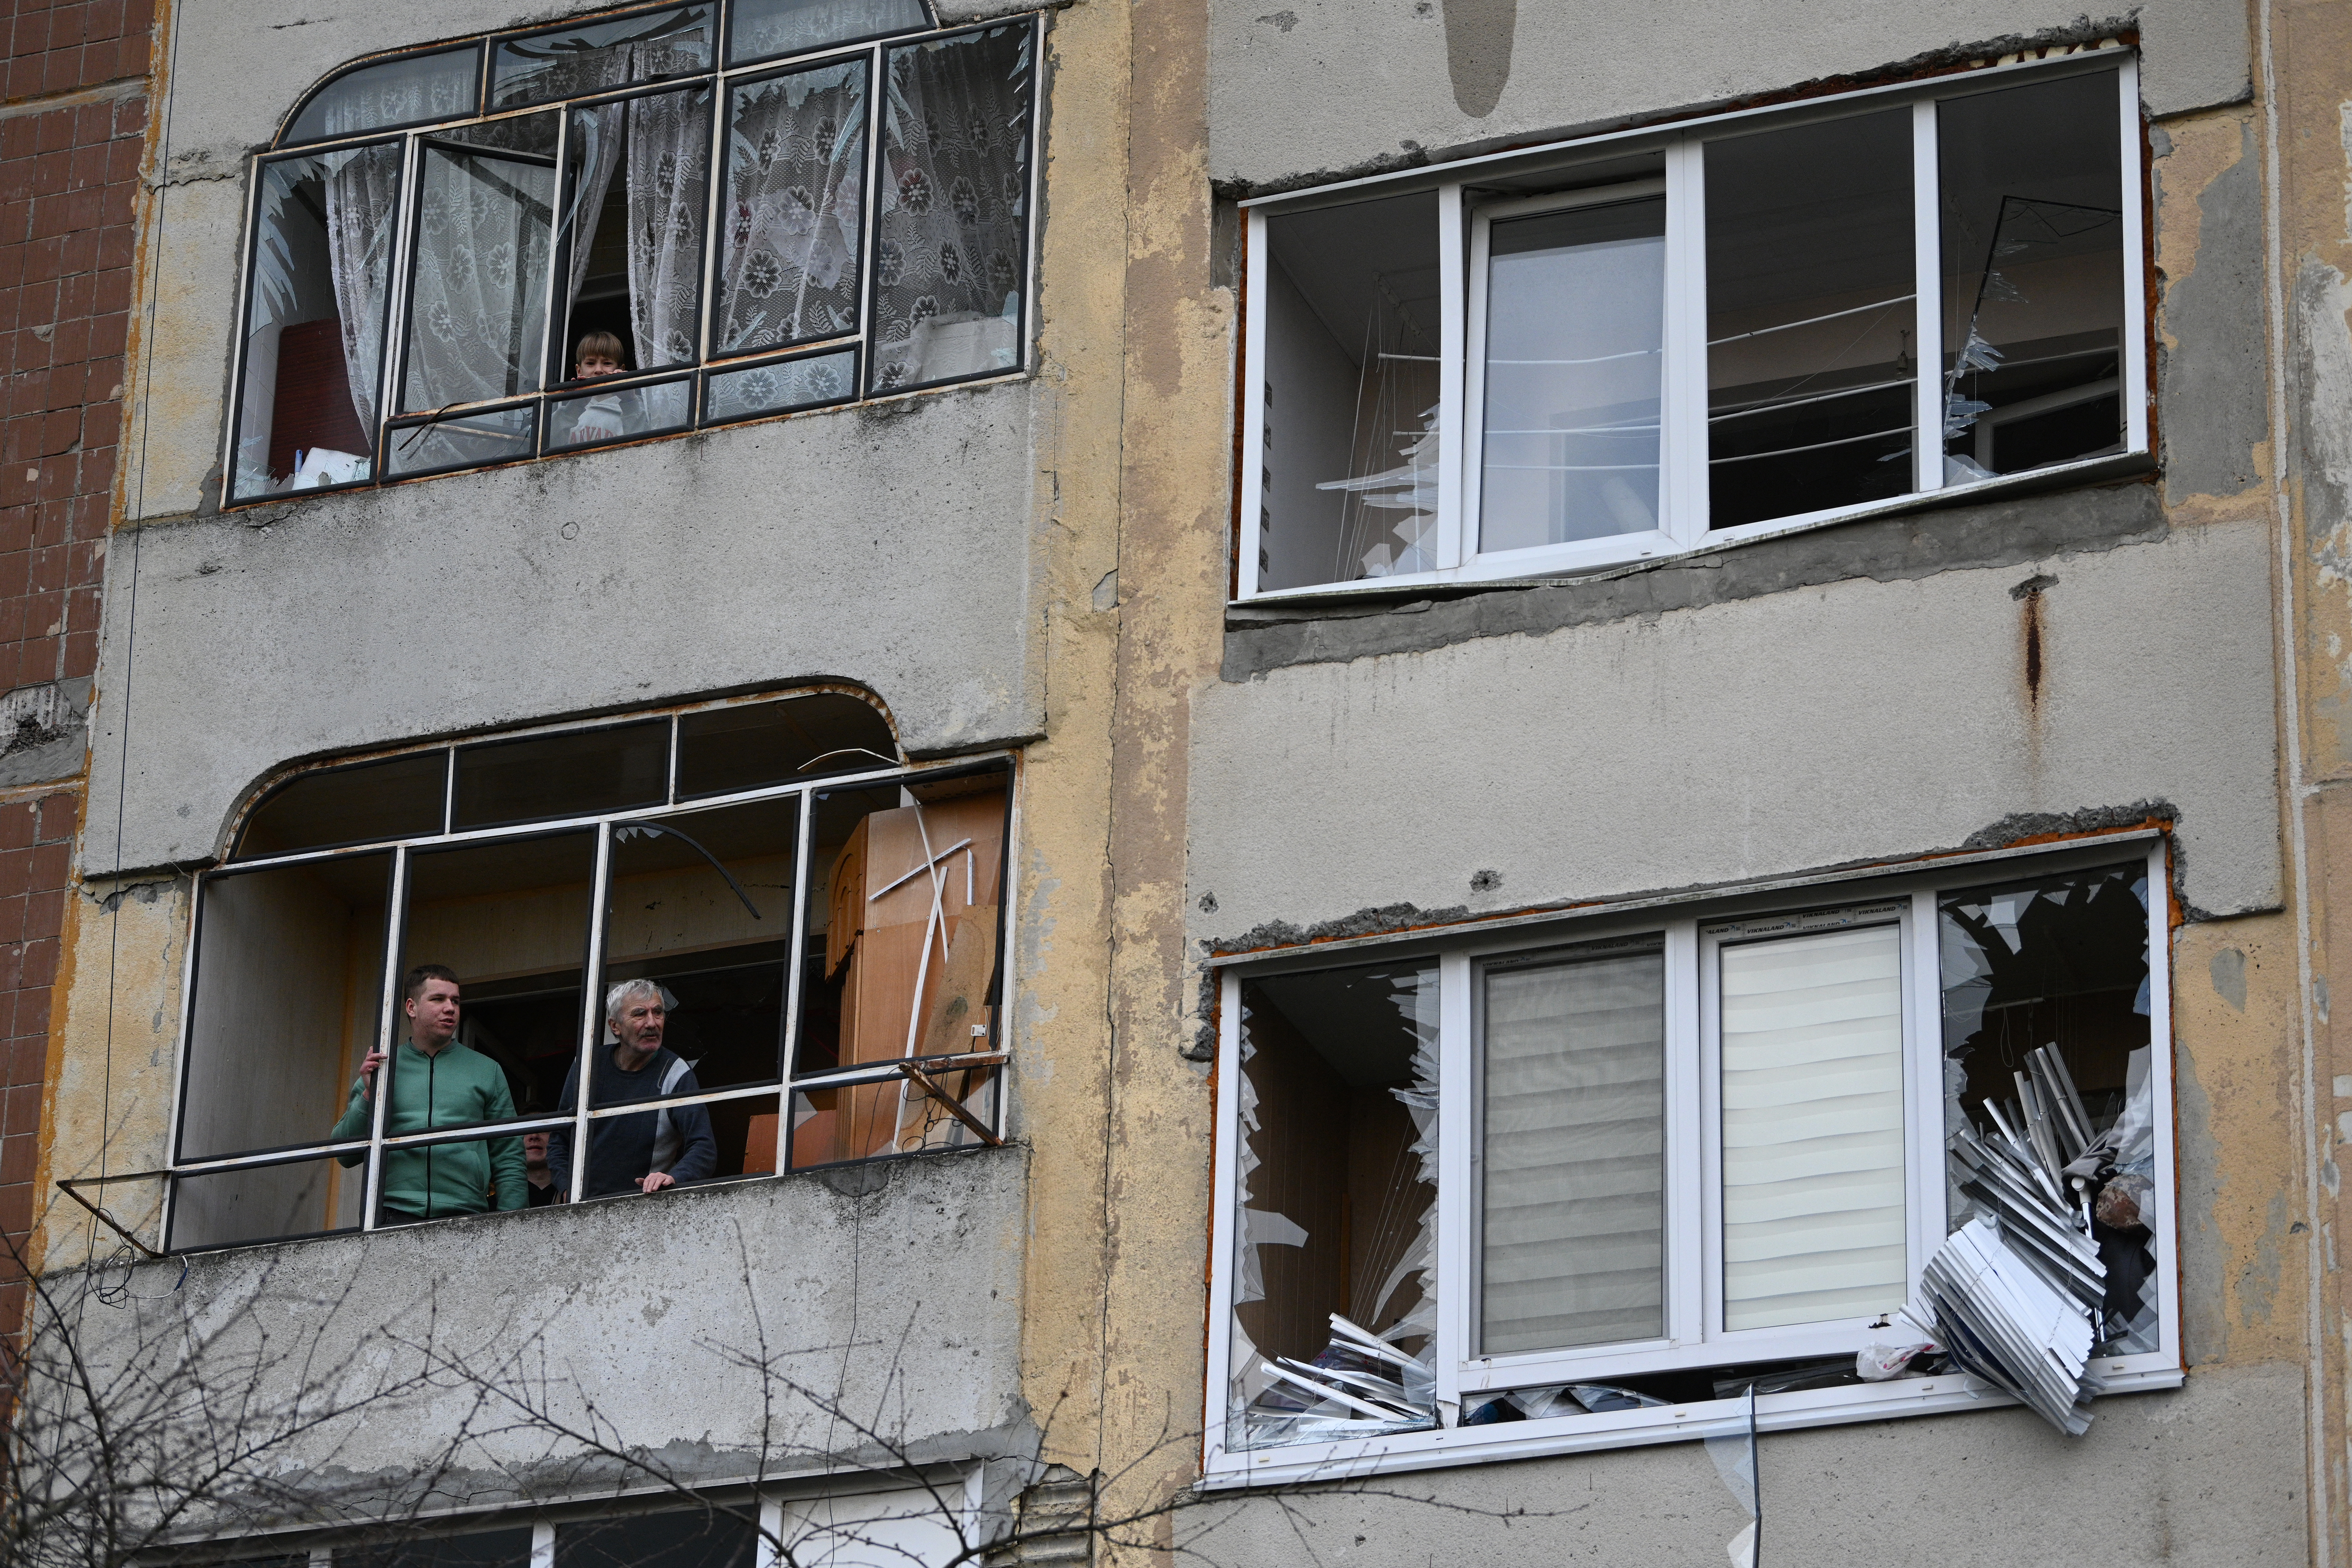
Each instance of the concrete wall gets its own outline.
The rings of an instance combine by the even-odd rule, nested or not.
[[[1853,0],[1802,7],[1760,27],[1754,8],[1726,0],[1660,9],[1485,0],[1211,0],[1210,167],[1215,178],[1252,187],[1276,187],[1691,110],[1700,110],[1932,57],[1999,55],[2033,39],[2100,37],[2137,25],[2145,47],[2144,100],[2158,115],[2243,100],[2252,73],[2245,8],[2228,0],[2165,0],[2086,12],[2062,0],[1945,0],[1934,5],[1884,6]]]
[[[1236,940],[1274,921],[1307,927],[1391,903],[1482,911],[1679,889],[1958,847],[2011,818],[2162,805],[2179,812],[2184,894],[2197,908],[2231,913],[2280,902],[2266,531],[2256,522],[2176,531],[2162,542],[1889,583],[1860,580],[1533,635],[1488,636],[1419,652],[1289,666],[1211,689],[1196,707],[1191,922],[1195,938]],[[2043,659],[2039,690],[2028,690],[2021,655],[2027,616],[2039,616]],[[2033,605],[2010,591],[2035,575],[2056,577]]]
[[[1025,1159],[1013,1149],[518,1214],[198,1258],[179,1282],[177,1260],[136,1269],[127,1300],[87,1312],[80,1340],[101,1386],[137,1409],[134,1388],[236,1402],[255,1460],[240,1475],[303,1478],[298,1491],[346,1514],[475,1507],[645,1487],[652,1476],[610,1457],[633,1452],[682,1486],[810,1474],[835,1461],[959,1459],[1024,1453],[1036,1440],[1018,1386]],[[292,1510],[258,1483],[228,1487],[196,1511],[206,1526],[276,1524]],[[179,1437],[170,1474],[197,1475],[207,1438],[194,1430]],[[167,1428],[141,1422],[126,1429],[140,1443]]]
[[[2299,1452],[2305,1394],[2298,1368],[2262,1365],[2200,1379],[2180,1392],[2105,1401],[2089,1436],[2071,1441],[2016,1409],[1770,1435],[1759,1440],[1764,1531],[1759,1560],[1838,1568],[1930,1562],[1951,1568],[2004,1568],[2018,1563],[2176,1563],[2208,1568],[2294,1568],[2308,1562],[2299,1468],[2277,1457]],[[1564,1563],[1664,1568],[1717,1563],[1746,1519],[1698,1443],[1463,1469],[1360,1487],[1292,1492],[1282,1503],[1206,1504],[1177,1524],[1211,1563],[1229,1564],[1297,1562],[1300,1539],[1317,1542],[1322,1561],[1355,1568],[1403,1568],[1437,1560]],[[2107,1485],[2116,1474],[2134,1478],[2127,1493]]]
[[[148,524],[115,552],[93,752],[101,797],[123,804],[120,847],[110,810],[83,837],[84,867],[100,870],[199,860],[217,851],[234,807],[271,771],[302,756],[817,677],[866,682],[889,704],[905,744],[918,754],[984,746],[1034,733],[1043,723],[1031,589],[1036,413],[1052,396],[1033,383],[961,391],[256,510]]]

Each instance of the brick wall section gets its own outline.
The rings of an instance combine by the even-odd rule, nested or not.
[[[131,310],[139,174],[145,148],[152,0],[10,0],[0,29],[0,692],[92,675],[97,658],[99,595],[116,475]],[[20,1241],[45,1200],[34,1188],[52,994],[83,779],[0,791],[0,1233]],[[0,1249],[0,1334],[15,1329],[21,1310],[23,1286]]]

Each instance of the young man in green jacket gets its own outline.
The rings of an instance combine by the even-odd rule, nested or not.
[[[457,1041],[460,992],[454,972],[438,964],[423,964],[408,972],[403,988],[410,1037],[399,1046],[383,1131],[394,1135],[509,1120],[516,1115],[503,1070],[496,1062]],[[378,1224],[394,1224],[483,1212],[493,1205],[503,1211],[524,1207],[527,1194],[524,1155],[519,1137],[385,1151]],[[338,1141],[369,1136],[375,1075],[386,1058],[383,1050],[372,1050],[364,1059],[343,1115],[330,1135]],[[337,1156],[346,1168],[362,1164],[365,1153],[356,1152]]]

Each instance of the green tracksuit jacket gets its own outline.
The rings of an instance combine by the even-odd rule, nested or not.
[[[410,1216],[436,1217],[481,1212],[493,1205],[501,1210],[524,1208],[527,1192],[524,1155],[519,1137],[386,1151],[383,1186],[383,1205]],[[404,1039],[395,1050],[385,1132],[394,1135],[509,1119],[515,1114],[504,1072],[494,1060],[454,1040],[429,1058]],[[361,1080],[354,1080],[345,1112],[331,1132],[337,1141],[368,1136],[372,1111]],[[352,1152],[337,1157],[346,1168],[362,1163],[365,1154]]]

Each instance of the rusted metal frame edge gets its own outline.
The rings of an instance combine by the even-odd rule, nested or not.
[[[989,1147],[1003,1147],[1003,1140],[953,1097],[933,1078],[912,1061],[902,1061],[895,1065],[899,1073],[937,1101]]]
[[[78,1189],[80,1185],[101,1185],[110,1183],[163,1178],[171,1173],[159,1170],[120,1174],[56,1180],[55,1184],[66,1195],[82,1206],[126,1242],[149,1258],[162,1259],[165,1254],[149,1246],[119,1223],[101,1207],[82,1195]]]

